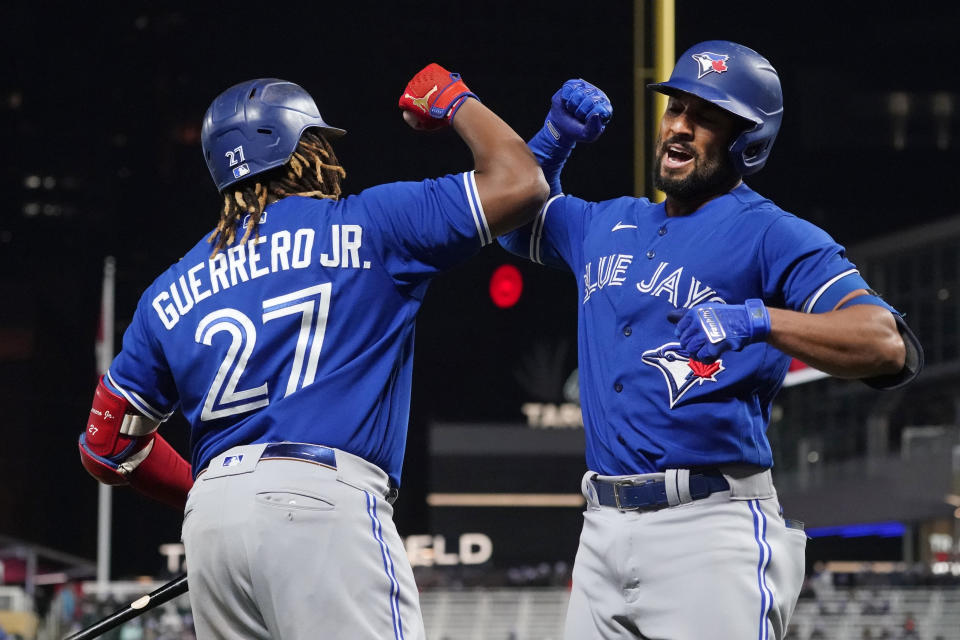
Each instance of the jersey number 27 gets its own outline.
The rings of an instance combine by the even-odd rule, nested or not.
[[[237,387],[256,345],[256,327],[248,316],[235,308],[223,308],[208,314],[200,320],[195,336],[196,343],[212,346],[212,337],[219,332],[227,332],[231,338],[231,343],[206,396],[200,419],[206,421],[246,412],[269,405],[267,382],[252,388],[238,390]],[[284,397],[312,383],[315,377],[327,323],[332,287],[331,283],[324,283],[263,301],[262,324],[280,317],[300,315],[300,327]]]

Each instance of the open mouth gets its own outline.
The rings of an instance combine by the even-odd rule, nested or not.
[[[680,144],[669,144],[664,154],[662,164],[665,168],[672,169],[678,169],[685,166],[693,161],[694,156],[683,148]]]

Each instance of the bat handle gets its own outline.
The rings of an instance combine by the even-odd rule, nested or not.
[[[65,640],[89,640],[98,636],[174,598],[187,592],[188,588],[187,575],[183,574],[148,594],[136,600],[126,607],[117,611],[105,618],[82,630],[64,639]]]

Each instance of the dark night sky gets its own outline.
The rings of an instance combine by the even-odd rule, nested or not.
[[[632,193],[632,2],[617,0],[605,3],[271,3],[177,10],[131,1],[108,13],[34,3],[5,8],[0,117],[4,156],[0,182],[5,194],[0,212],[0,336],[23,335],[27,356],[0,358],[0,396],[5,416],[0,458],[0,531],[92,558],[95,553],[96,487],[78,463],[75,447],[95,382],[93,351],[103,256],[117,256],[117,330],[127,323],[141,289],[213,225],[219,200],[199,153],[199,120],[212,97],[231,84],[251,77],[274,76],[298,82],[314,95],[326,120],[350,132],[337,146],[351,193],[381,182],[428,177],[469,169],[469,154],[453,135],[417,136],[401,122],[395,103],[409,76],[432,60],[462,73],[469,86],[525,138],[539,129],[553,93],[568,77],[584,77],[607,91],[615,107],[614,119],[601,141],[578,149],[565,172],[565,190],[592,200]],[[786,208],[821,225],[844,245],[958,213],[956,114],[948,122],[954,142],[945,150],[935,148],[930,95],[947,91],[956,101],[959,83],[943,48],[954,41],[960,10],[954,2],[926,3],[918,14],[870,3],[681,2],[677,6],[677,54],[697,41],[720,38],[739,41],[764,53],[781,72],[786,103],[783,129],[768,166],[749,184]],[[512,375],[531,344],[568,342],[571,369],[575,360],[575,297],[571,276],[518,263],[495,246],[435,282],[420,316],[405,491],[396,516],[402,534],[425,532],[425,428],[430,421],[519,421],[523,395]],[[179,538],[178,517],[120,490],[116,499],[116,574],[156,571],[155,545]],[[485,295],[491,268],[505,261],[520,266],[528,288],[517,309],[496,312]],[[894,150],[884,99],[891,90],[913,94],[905,150]],[[36,195],[25,190],[24,178],[30,175],[57,176],[57,186],[42,197],[65,208],[59,216],[24,216],[23,209]],[[177,417],[163,431],[181,450],[187,446],[185,426]]]

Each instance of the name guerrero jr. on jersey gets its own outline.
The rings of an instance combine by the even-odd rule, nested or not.
[[[190,312],[197,303],[239,284],[277,272],[309,268],[313,263],[313,249],[316,230],[312,228],[300,228],[295,230],[279,230],[272,233],[263,233],[258,237],[233,247],[193,266],[154,297],[150,304],[167,330],[173,329],[184,315]],[[319,254],[319,262],[323,267],[349,269],[370,269],[371,261],[360,259],[363,230],[360,224],[332,224],[330,228],[329,250]],[[263,222],[268,216],[264,213]]]

